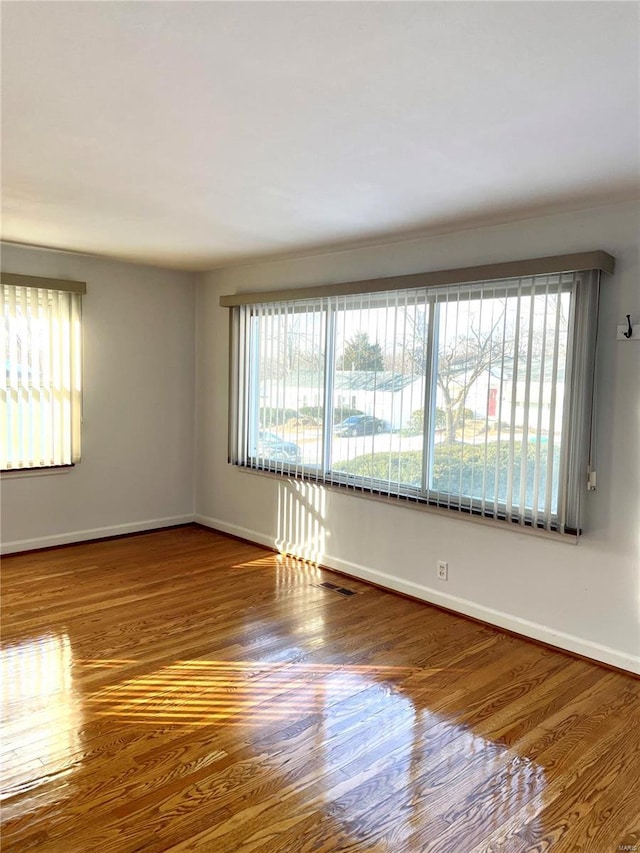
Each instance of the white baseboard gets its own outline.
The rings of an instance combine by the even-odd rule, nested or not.
[[[140,532],[194,522],[194,514],[153,519],[136,522],[75,531],[35,538],[2,542],[0,548],[0,554],[10,554],[60,545],[69,544],[131,533]]]
[[[477,619],[495,626],[576,654],[640,675],[640,656],[634,656],[610,647],[604,646],[574,635],[568,634],[534,622],[455,596],[358,564],[324,554],[321,561],[323,566],[419,599]],[[276,538],[225,521],[196,514],[194,520],[204,526],[272,548],[278,548]]]
[[[226,522],[222,520],[196,514],[193,520],[202,525],[224,533],[244,539],[257,544],[264,545],[265,547],[277,549],[276,541],[276,537],[271,537],[250,529]]]

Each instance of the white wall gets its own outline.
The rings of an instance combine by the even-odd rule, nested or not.
[[[87,294],[83,301],[84,355],[84,390],[81,464],[67,473],[1,479],[2,552],[46,546],[187,521],[193,519],[194,339],[194,283],[192,275],[64,253],[4,245],[2,249],[2,269],[8,272],[87,281]]]
[[[615,327],[629,311],[640,324],[639,205],[629,203],[434,237],[298,259],[227,268],[200,276],[197,297],[197,377],[198,411],[196,431],[197,484],[197,519],[235,534],[320,558],[323,563],[612,664],[640,671],[640,491],[638,480],[640,465],[640,344],[615,342]],[[228,315],[218,304],[219,294],[343,281],[600,248],[617,256],[617,273],[603,284],[600,327],[598,420],[598,491],[585,494],[585,534],[577,546],[418,511],[389,506],[330,489],[325,490],[240,471],[227,464]],[[449,560],[449,582],[435,580],[435,560]]]

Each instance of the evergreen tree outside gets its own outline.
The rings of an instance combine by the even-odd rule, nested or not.
[[[380,344],[371,342],[366,332],[357,332],[346,342],[343,354],[337,365],[339,370],[372,371],[382,371],[384,367],[383,353]]]

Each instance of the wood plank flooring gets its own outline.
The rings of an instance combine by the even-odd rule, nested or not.
[[[70,853],[192,851],[219,853],[474,853],[536,851],[601,853],[640,848],[640,681],[439,610],[194,526],[3,559],[3,627],[2,850]],[[350,587],[357,594],[347,598],[319,586],[323,580]]]

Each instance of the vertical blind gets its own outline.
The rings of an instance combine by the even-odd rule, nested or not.
[[[80,460],[81,383],[81,296],[79,292],[2,283],[2,296],[4,320],[2,330],[2,349],[5,361],[0,413],[2,470],[12,470],[71,465]]]
[[[343,486],[361,493],[373,493],[551,531],[576,532],[580,526],[580,497],[585,488],[590,450],[590,428],[599,274],[594,270],[474,283],[235,305],[231,317],[232,348],[230,424],[230,461],[236,465]]]

